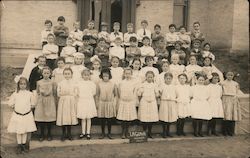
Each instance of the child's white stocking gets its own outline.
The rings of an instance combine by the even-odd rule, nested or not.
[[[86,119],[82,119],[81,124],[82,122],[82,134],[84,134],[85,136],[86,130]]]
[[[91,123],[91,119],[87,119],[86,122],[87,120],[87,134],[90,134]]]

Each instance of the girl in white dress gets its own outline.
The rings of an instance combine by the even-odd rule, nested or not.
[[[65,59],[62,57],[58,57],[56,64],[57,62],[57,68],[54,69],[52,73],[52,81],[56,83],[56,85],[63,80],[64,80],[63,71],[65,67]]]
[[[235,76],[234,72],[230,71],[226,73],[226,80],[222,82],[223,93],[222,100],[224,111],[223,131],[223,135],[228,136],[226,135],[233,136],[234,134],[235,126],[235,122],[241,120],[241,109],[238,97],[239,91],[239,84],[233,80],[234,76]]]
[[[161,99],[159,111],[159,120],[162,121],[163,131],[162,135],[164,139],[167,136],[172,137],[169,132],[171,123],[176,122],[178,117],[178,108],[176,102],[176,86],[171,84],[173,77],[174,76],[170,73],[165,73],[164,77],[165,79],[165,83],[161,84],[159,88],[160,90]],[[167,126],[167,130],[166,128]]]
[[[216,122],[220,119],[224,118],[224,114],[221,97],[222,97],[222,86],[218,84],[220,80],[219,79],[219,75],[216,73],[212,73],[212,76],[211,83],[208,85],[211,93],[210,94],[209,101],[208,99],[211,109],[212,115],[212,119],[208,122],[208,126],[207,135],[210,135],[210,130],[212,134],[213,135],[218,136],[216,132]]]
[[[220,80],[221,81],[225,80],[224,79],[222,72],[215,67],[212,63],[212,59],[209,57],[205,57],[203,63],[204,64],[202,68],[202,71],[206,74],[208,79],[207,78],[207,83],[209,83],[209,79],[213,78],[212,77],[211,73],[212,74],[214,72],[218,73]]]
[[[100,80],[100,76],[101,64],[101,60],[97,57],[99,56],[95,55],[94,56],[90,58],[90,60],[92,63],[91,77],[91,81],[92,81],[97,84]]]
[[[151,138],[152,138],[152,124],[155,122],[159,121],[158,110],[157,101],[157,97],[159,97],[159,92],[158,87],[156,83],[154,83],[154,78],[155,76],[153,71],[147,71],[145,77],[146,75],[146,81],[143,83],[141,85],[137,92],[140,102],[138,113],[138,119],[142,122],[144,131],[148,130],[148,137]]]
[[[158,78],[157,82],[158,80],[158,85],[161,85],[165,83],[165,74],[170,72],[169,67],[169,63],[167,59],[162,59],[162,62],[161,67],[162,71],[159,75]]]
[[[184,131],[184,127],[186,118],[191,116],[190,107],[190,103],[191,93],[191,89],[190,85],[187,84],[187,75],[183,73],[178,76],[178,79],[180,84],[176,86],[177,101],[178,111],[178,118],[176,126],[177,132],[175,133],[179,136],[181,135],[185,136],[186,135]]]
[[[191,101],[191,117],[193,118],[193,122],[194,136],[196,137],[198,136],[203,137],[202,130],[203,121],[212,119],[211,113],[211,109],[208,100],[210,96],[209,87],[206,85],[205,84],[206,76],[202,75],[204,74],[197,74],[197,84],[192,87],[192,94],[193,98]]]
[[[189,66],[188,64],[185,68],[186,71],[185,72],[188,78],[188,81],[186,81],[190,83],[190,85],[194,85],[196,81],[195,73],[198,72],[202,71],[202,66],[201,68],[198,64],[197,66],[197,61],[195,56],[193,55],[191,55],[189,59]]]
[[[145,64],[147,65],[140,70],[141,81],[144,82],[146,80],[146,76],[145,78],[147,72],[150,71],[152,71],[154,74],[154,81],[155,83],[159,82],[157,81],[159,74],[159,70],[157,68],[153,67],[154,61],[154,57],[150,56],[146,56],[145,59]]]
[[[32,93],[28,89],[28,82],[26,78],[22,77],[21,76],[19,80],[17,83],[17,89],[11,96],[8,104],[14,109],[13,113],[12,113],[10,121],[7,130],[10,133],[16,133],[17,143],[18,144],[17,153],[19,154],[23,152],[27,152],[28,150],[26,147],[27,134],[31,132],[33,132],[37,130],[31,108],[34,107],[34,98]]]
[[[85,70],[84,62],[83,64],[84,58],[84,54],[80,53],[75,53],[74,58],[74,63],[70,68],[72,69],[73,73],[72,79],[76,82],[78,82],[81,78],[81,73],[84,68]]]
[[[177,85],[178,83],[179,85],[178,79],[178,75],[183,73],[185,71],[185,67],[184,65],[180,65],[178,64],[179,62],[179,55],[177,54],[173,54],[171,57],[171,63],[169,67],[170,71],[173,75],[173,84]]]
[[[132,69],[130,68],[125,68],[124,71],[124,78],[121,82],[118,87],[118,93],[119,101],[118,108],[117,119],[122,121],[122,139],[128,138],[127,137],[128,135],[129,123],[134,120],[137,119],[136,102],[136,87],[137,83],[135,79],[132,78]]]
[[[78,123],[77,116],[76,108],[77,104],[76,100],[77,94],[77,89],[75,81],[72,78],[73,70],[72,72],[71,68],[65,68],[63,72],[63,74],[65,78],[65,80],[61,81],[58,85],[57,90],[57,94],[59,98],[58,106],[57,111],[57,118],[56,125],[61,126],[62,126],[62,135],[61,140],[64,141],[66,137],[66,128],[67,130],[67,136],[69,140],[72,140],[73,139],[71,135],[71,127],[72,125],[76,125]]]
[[[136,82],[138,83],[135,85],[136,91],[138,90],[139,86],[140,85],[142,81],[141,80],[141,75],[140,77],[141,73],[140,71],[141,69],[141,62],[140,58],[134,58],[132,61],[131,66],[130,66],[132,69],[132,77],[135,81]],[[138,112],[139,101],[137,96],[136,98],[136,106]]]
[[[95,102],[94,97],[96,94],[96,86],[94,82],[92,81],[90,81],[90,70],[88,69],[84,69],[82,72],[82,78],[77,84],[78,92],[77,111],[77,119],[78,117],[81,121],[82,128],[82,132],[79,137],[80,137],[80,139],[86,136],[87,139],[91,139],[90,133],[91,125],[91,118],[95,117],[97,116],[97,112]]]
[[[123,73],[123,68],[121,67],[119,67],[119,58],[115,56],[111,58],[111,68],[110,66],[112,78],[111,81],[117,85],[115,86],[118,86],[122,79]]]

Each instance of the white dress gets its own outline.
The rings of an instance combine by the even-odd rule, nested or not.
[[[76,82],[77,82],[82,78],[81,75],[82,72],[85,68],[85,66],[81,65],[72,65],[71,68],[73,72],[73,74],[72,79]]]
[[[61,68],[57,68],[53,70],[52,74],[53,78],[53,82],[55,82],[57,84],[63,80],[65,79],[63,75],[64,68],[60,69]]]
[[[178,108],[176,102],[176,86],[174,85],[161,84],[160,88],[161,98],[160,106],[159,111],[159,120],[166,122],[175,122],[178,118]]]
[[[195,72],[199,72],[202,71],[202,67],[201,67],[198,65],[193,65],[189,64],[191,65],[187,65],[185,69],[186,70],[186,74],[188,78],[188,81],[191,81],[191,79],[194,83],[195,81],[194,82],[195,78]]]
[[[97,112],[95,102],[94,97],[96,93],[96,86],[94,82],[90,81],[84,81],[82,78],[77,84],[78,91],[78,95],[77,112],[77,118],[83,119],[87,119],[92,118],[97,116]]]
[[[209,101],[208,99],[211,109],[213,119],[214,118],[224,118],[224,112],[222,102],[222,98],[221,100],[222,94],[222,86],[221,86],[217,84],[210,84],[208,85],[210,89],[210,94]]]
[[[33,94],[29,91],[25,90],[21,90],[17,93],[18,92],[14,92],[11,96],[8,104],[10,105],[8,106],[14,106],[14,110],[11,116],[11,117],[7,130],[10,133],[24,134],[24,133],[36,131],[37,129],[35,123],[33,114],[31,110],[31,105],[34,104],[34,98]],[[20,115],[22,114],[27,114],[25,115]]]
[[[65,80],[61,81],[58,85],[57,92],[59,99],[57,111],[57,120],[56,125],[60,126],[65,125],[75,125],[78,123],[77,116],[77,111],[76,113],[77,106],[76,108],[77,102],[76,97],[77,93],[77,89],[76,86],[75,81],[71,79],[72,80]]]
[[[158,112],[158,108],[157,104],[156,97],[158,94],[159,93],[157,85],[153,83],[144,82],[142,84],[138,90],[138,96],[139,96],[143,97],[141,98],[138,113],[138,119],[143,122],[157,122],[159,119]]]
[[[92,70],[91,73],[91,81],[92,81],[97,84],[99,81],[100,83],[101,78],[100,80],[99,74],[100,76],[100,71],[96,70]]]
[[[190,102],[191,92],[191,87],[188,85],[177,85],[176,88],[177,100],[178,112],[178,116],[179,118],[183,118],[191,116]]]
[[[182,74],[184,72],[185,68],[185,66],[183,65],[175,64],[177,65],[171,64],[170,63],[169,68],[170,71],[173,75],[173,79],[172,83],[176,85],[179,84],[178,77],[178,75]]]
[[[133,80],[123,80],[119,85],[120,92],[120,96],[118,108],[117,119],[120,120],[131,121],[137,119],[136,102],[136,86],[137,82],[136,81],[132,79]]]
[[[111,67],[110,70],[111,68],[111,73],[112,77],[111,81],[117,85],[119,85],[119,84],[122,80],[123,72],[123,68],[121,67],[116,67],[118,68]]]
[[[199,119],[208,120],[212,119],[211,110],[208,100],[209,96],[210,96],[209,87],[204,85],[196,85],[191,88],[192,92],[193,99],[191,101],[191,117],[195,119]]]

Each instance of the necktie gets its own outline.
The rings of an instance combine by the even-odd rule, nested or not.
[[[143,36],[144,35],[146,35],[146,32],[144,28]]]
[[[120,34],[118,32],[114,32],[114,35],[117,36]]]
[[[77,30],[74,31],[77,32]]]

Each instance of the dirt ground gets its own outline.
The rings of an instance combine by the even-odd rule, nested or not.
[[[73,146],[65,147],[55,147],[51,148],[47,147],[39,148],[31,150],[29,153],[20,155],[15,155],[15,147],[1,147],[1,156],[4,158],[17,158],[15,157],[24,158],[77,158],[250,158],[250,135],[245,135],[243,136],[228,137],[226,138],[220,137],[218,138],[201,140],[197,139],[191,140],[178,140],[168,141],[152,142],[133,144],[128,144],[90,145]]]

